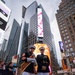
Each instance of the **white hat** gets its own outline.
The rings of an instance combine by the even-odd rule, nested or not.
[[[45,50],[45,48],[44,47],[40,47],[39,50]]]

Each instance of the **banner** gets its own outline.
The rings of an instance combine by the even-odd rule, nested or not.
[[[37,17],[38,23],[37,21],[38,25],[38,37],[43,37],[43,24],[42,13],[42,9],[41,8],[37,8]]]

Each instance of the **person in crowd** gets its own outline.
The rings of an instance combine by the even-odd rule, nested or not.
[[[4,62],[1,58],[0,60],[0,75],[3,75],[4,71],[3,66],[4,66]]]
[[[42,54],[37,55],[36,60],[37,60],[38,68],[37,75],[49,75],[49,71],[50,73],[49,69],[50,61],[47,55],[44,55],[45,48],[44,47],[40,47],[39,49],[41,53]]]
[[[29,51],[26,52],[22,54],[22,59],[26,65],[25,67],[23,66],[21,67],[24,67],[24,73],[23,71],[22,75],[35,75],[35,69],[36,61],[34,53],[33,53],[35,49],[35,45],[34,47],[33,45],[29,47]]]
[[[9,62],[6,67],[6,70],[13,71],[13,63],[11,62]]]
[[[8,73],[8,75],[14,75],[13,70],[13,64],[14,63],[10,62],[6,65],[5,73]]]

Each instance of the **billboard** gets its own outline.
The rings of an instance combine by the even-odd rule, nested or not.
[[[42,9],[41,8],[37,8],[37,17],[38,23],[37,21],[38,25],[38,37],[43,37],[43,24],[42,13]]]
[[[50,75],[52,72],[51,63],[51,59],[50,55],[51,57],[50,52],[50,48],[45,44],[37,43],[33,45],[36,47],[36,48],[34,52],[36,58],[38,54],[41,54],[39,49],[40,47],[44,47],[45,49],[44,54],[48,56],[50,60],[50,67],[49,65]]]
[[[0,1],[0,28],[4,30],[8,21],[11,11],[4,3]]]

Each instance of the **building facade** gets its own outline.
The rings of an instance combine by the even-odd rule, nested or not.
[[[48,44],[50,48],[51,44],[51,38],[50,34],[51,34],[50,28],[49,19],[42,6],[37,4],[37,3],[35,0],[32,4],[27,7],[24,19],[27,24],[29,25],[28,28],[28,45],[34,44],[38,42],[42,42]],[[33,10],[32,11],[32,9],[33,9]],[[40,19],[39,20],[39,18],[40,18]],[[41,26],[41,27],[40,28],[40,26]]]
[[[62,61],[62,68],[67,70],[69,68],[73,69],[74,65],[73,61],[75,56],[75,0],[62,0],[62,1],[59,6],[59,10],[58,8],[56,15],[57,20],[60,33],[61,36],[64,49],[62,51],[62,56],[63,54]],[[69,73],[69,71],[66,72]]]
[[[72,56],[73,55],[74,57],[75,53],[75,0],[62,0],[62,1],[59,6],[59,10],[57,10],[57,12],[56,16],[59,28],[61,37],[64,44],[64,51],[65,51],[67,55],[71,55]]]
[[[2,55],[3,59],[4,57],[5,62],[8,62],[12,60],[12,56],[17,54],[18,48],[19,38],[20,34],[20,30],[21,28],[16,20],[14,18],[12,25],[9,37],[9,39],[4,38],[2,46],[2,52],[3,50]],[[7,33],[9,29],[8,28],[7,32],[4,33]]]
[[[56,72],[57,70],[56,66],[59,66],[57,65],[59,64],[54,62],[58,59],[57,58],[54,52],[55,51],[55,47],[54,43],[52,39],[53,39],[52,34],[50,28],[49,19],[47,15],[42,6],[43,5],[38,5],[36,1],[35,1],[27,7],[25,11],[25,14],[23,13],[25,16],[23,16],[23,18],[22,25],[25,21],[26,24],[28,24],[28,35],[27,33],[28,37],[28,46],[34,44],[38,43],[42,43],[47,44],[50,49],[52,53],[51,54],[51,60],[52,58],[51,63],[53,63],[52,66],[52,71]],[[22,45],[22,40],[20,44],[21,48],[20,46],[21,50],[22,48],[21,52],[21,54],[23,50],[21,45]],[[23,39],[23,34],[22,37]]]

